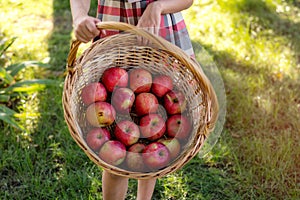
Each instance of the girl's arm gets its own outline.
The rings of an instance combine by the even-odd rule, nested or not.
[[[90,0],[70,0],[71,11],[73,20],[74,32],[75,36],[79,41],[84,42],[88,42],[95,37],[99,35],[100,31],[97,29],[96,24],[101,21],[100,20],[94,17],[89,16],[88,14],[90,7]]]
[[[155,34],[158,34],[159,32],[160,25],[161,15],[166,14],[179,12],[188,8],[193,4],[193,0],[158,0],[149,4],[145,10],[138,23],[137,26],[141,28],[145,28],[149,31]]]
[[[154,2],[152,2],[156,4],[155,6],[160,10],[161,14],[166,14],[179,12],[188,8],[193,5],[193,0],[159,0]]]

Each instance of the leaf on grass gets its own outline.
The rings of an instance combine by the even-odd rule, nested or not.
[[[13,44],[16,39],[16,37],[13,37],[10,42],[6,45],[5,43],[0,45],[0,57],[4,54],[9,47]]]
[[[5,84],[9,84],[13,82],[14,80],[14,78],[8,73],[7,72],[4,67],[0,67],[0,78],[4,83]]]
[[[16,118],[22,119],[20,118],[24,119],[33,118],[40,117],[40,113],[34,112],[28,112],[24,113],[17,113],[13,116]]]
[[[1,120],[7,123],[8,124],[9,124],[21,130],[24,130],[24,127],[23,127],[14,120],[11,116],[4,113],[1,113],[0,111],[0,120]]]
[[[1,120],[21,130],[24,130],[24,126],[23,128],[15,119],[15,115],[18,114],[13,110],[3,105],[0,105],[0,120]]]
[[[5,103],[9,101],[10,99],[10,95],[3,94],[2,95],[0,91],[0,103]]]
[[[9,108],[4,105],[0,105],[0,111],[1,113],[5,113],[9,115],[13,115],[17,114],[17,112]]]
[[[24,61],[26,62],[12,64],[7,67],[6,69],[10,74],[13,77],[17,75],[21,70],[27,67],[31,67],[35,66],[40,67],[48,68],[51,66],[48,64],[36,61]]]
[[[47,86],[51,86],[50,85],[54,86],[58,86],[59,82],[55,80],[47,79],[34,79],[32,80],[26,80],[18,82],[4,89],[6,93],[7,92],[32,92],[39,91],[43,89]]]

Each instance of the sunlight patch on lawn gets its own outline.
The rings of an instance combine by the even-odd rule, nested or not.
[[[273,29],[266,27],[262,27],[259,21],[260,19],[254,16],[249,16],[245,13],[235,10],[238,8],[229,7],[227,4],[228,11],[220,7],[217,2],[213,3],[212,2],[205,4],[206,1],[199,1],[188,12],[184,12],[184,15],[189,32],[192,40],[199,40],[201,44],[213,48],[212,50],[220,52],[229,52],[236,60],[249,66],[256,70],[265,69],[269,70],[272,75],[280,74],[280,75],[289,77],[295,80],[299,77],[298,74],[299,69],[295,69],[296,62],[295,57],[295,52],[291,49],[292,43],[286,36],[276,35]]]
[[[31,0],[25,2],[9,1],[4,3],[10,5],[5,7],[2,11],[1,9],[0,18],[0,26],[3,32],[12,37],[17,37],[16,41],[12,47],[12,51],[17,52],[13,59],[20,60],[45,60],[49,55],[47,51],[48,46],[47,43],[47,38],[53,29],[52,15],[53,11],[49,5],[53,2],[44,0],[38,2]],[[22,16],[18,13],[22,10]]]
[[[14,53],[12,56],[12,63],[21,62],[28,60],[34,60],[46,62],[49,60],[48,43],[48,36],[52,33],[53,29],[52,12],[53,14],[52,1],[44,0],[39,1],[29,0],[25,2],[9,0],[11,1],[5,1],[1,0],[0,4],[6,4],[0,12],[0,23],[1,31],[7,35],[7,37],[16,37],[15,41],[12,45],[9,50]],[[22,97],[18,108],[21,114],[18,115],[20,121],[24,124],[26,131],[18,136],[20,141],[26,146],[30,145],[32,140],[30,134],[34,133],[36,127],[41,114],[39,110],[39,99],[36,92],[27,96]],[[31,68],[27,68],[20,74],[18,78],[23,80],[36,78],[41,76],[43,72],[39,68],[33,67]]]
[[[172,199],[178,197],[176,198],[186,199],[186,197],[188,193],[186,182],[187,181],[183,179],[185,178],[179,173],[173,173],[172,175],[168,175],[166,176],[162,179],[164,183],[163,184],[164,189],[163,192],[165,195],[164,197],[167,199]]]

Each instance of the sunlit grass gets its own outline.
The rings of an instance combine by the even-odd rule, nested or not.
[[[12,0],[8,1],[0,0],[1,7],[0,18],[0,27],[3,32],[9,36],[13,36],[17,38],[12,49],[14,53],[14,60],[35,60],[37,59],[43,61],[43,60],[47,61],[47,57],[49,56],[47,49],[48,48],[47,39],[50,35],[52,31],[53,27],[52,15],[53,13],[52,5],[52,1],[36,1],[30,0],[25,2],[21,1],[16,1]],[[23,13],[20,16],[20,11]],[[1,6],[3,5],[9,5],[7,6]]]
[[[185,11],[184,15],[193,43],[204,47],[211,56],[223,77],[226,93],[226,108],[226,123],[217,144],[205,157],[197,156],[177,172],[160,179],[157,184],[153,199],[299,199],[300,167],[300,134],[300,104],[299,81],[300,68],[299,57],[300,47],[299,30],[300,16],[299,8],[292,3],[296,1],[247,0],[224,1],[198,0],[190,9]],[[22,112],[22,122],[29,132],[19,132],[10,127],[6,127],[1,131],[0,148],[2,154],[0,165],[0,199],[7,199],[101,199],[101,169],[89,160],[71,137],[64,121],[61,98],[63,84],[21,99],[19,107]],[[40,71],[33,68],[25,72],[22,78],[26,79],[38,76],[52,77],[63,82],[64,63],[69,49],[69,41],[73,37],[68,2],[56,1],[31,1],[21,2],[12,0],[8,1],[0,0],[1,7],[0,20],[0,28],[5,34],[18,37],[12,51],[14,60],[21,61],[31,59],[49,62],[54,71]],[[127,199],[135,199],[137,183],[131,179]],[[89,44],[81,45],[80,54]]]
[[[258,12],[256,16],[243,11],[243,5],[248,1],[222,1],[205,3],[205,1],[198,1],[190,11],[185,13],[185,16],[192,40],[200,41],[201,44],[206,45],[213,51],[222,52],[228,52],[237,61],[247,66],[252,66],[253,69],[262,70],[260,69],[268,70],[272,74],[279,74],[297,79],[299,70],[299,65],[295,59],[296,54],[292,48],[293,44],[286,35],[277,35],[272,26],[268,27],[264,27],[259,16],[263,16],[264,10],[259,8],[253,8],[253,12]],[[277,5],[271,1],[266,1],[266,9],[274,10]],[[273,19],[275,20],[283,20],[288,25],[285,18],[287,11]],[[278,13],[274,12],[265,17],[272,17]],[[256,3],[250,4],[249,9]],[[188,23],[192,21],[197,21],[197,23]],[[299,12],[299,8],[293,8],[296,10]],[[296,17],[291,18],[296,20]],[[282,28],[278,27],[279,31]]]
[[[33,1],[22,2],[13,0],[7,1],[0,0],[1,5],[7,4],[7,6],[2,6],[0,16],[0,23],[1,31],[8,37],[16,37],[16,40],[10,48],[8,53],[13,52],[11,55],[11,63],[20,62],[28,60],[37,60],[46,63],[49,61],[48,44],[47,42],[53,28],[52,16],[53,12],[52,5],[52,1],[41,1],[37,2]],[[25,96],[20,101],[20,106],[17,108],[22,112],[17,116],[23,122],[27,132],[23,134],[29,139],[28,133],[33,132],[34,130],[40,115],[39,106],[39,100],[37,97],[37,93],[30,96]],[[37,78],[38,77],[42,77],[45,70],[42,70],[35,67],[30,68],[26,68],[23,72],[19,74],[18,79],[24,80]],[[31,90],[41,89],[41,85],[31,85]],[[20,11],[22,11],[22,15],[20,15]],[[30,90],[28,86],[26,90]],[[39,9],[34,9],[36,7]]]
[[[224,80],[225,84],[227,100],[227,109],[226,126],[232,137],[229,148],[230,153],[220,158],[231,158],[225,162],[232,162],[232,168],[246,185],[240,186],[241,194],[247,199],[256,196],[267,199],[275,196],[279,198],[290,196],[295,198],[295,194],[299,189],[299,179],[294,176],[300,172],[300,168],[295,159],[299,158],[299,122],[300,117],[299,110],[299,45],[300,37],[292,30],[299,26],[299,8],[282,1],[221,1],[198,1],[190,11],[185,13],[186,20],[192,39],[200,42],[214,57]],[[207,156],[205,162],[212,163],[211,156]],[[215,149],[220,149],[217,145]]]

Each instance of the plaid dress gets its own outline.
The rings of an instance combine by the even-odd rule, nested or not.
[[[98,0],[98,8],[97,17],[102,21],[112,21],[123,22],[128,23],[133,25],[137,25],[139,19],[148,4],[156,0],[143,0],[132,3],[129,3],[128,0]],[[160,26],[159,35],[172,43],[176,45],[186,52],[190,56],[194,57],[194,53],[193,49],[187,29],[182,15],[179,11],[178,13],[167,14],[161,16],[161,22]],[[118,31],[106,31],[106,36],[111,35],[118,33]]]

